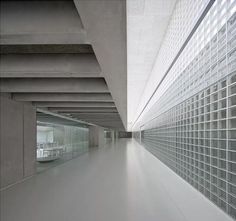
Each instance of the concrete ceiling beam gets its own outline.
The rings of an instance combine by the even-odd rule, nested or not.
[[[101,93],[97,94],[93,93],[65,93],[67,94],[59,93],[18,93],[14,94],[13,92],[12,97],[12,98],[18,101],[24,101],[43,102],[113,102],[113,100],[110,94],[111,93]]]
[[[94,124],[107,128],[109,128],[117,130],[125,130],[121,120],[120,120],[116,122],[99,122],[87,121],[90,123]]]
[[[126,26],[127,22],[126,9],[126,1],[122,0],[90,0],[86,1],[82,0],[74,0],[75,5],[79,13],[80,17],[94,50],[96,56],[100,65],[108,86],[125,127],[127,127],[127,31]]]
[[[68,115],[82,119],[90,120],[88,119],[95,120],[105,120],[103,119],[108,120],[120,120],[120,116],[107,117],[103,116],[102,118],[102,116],[90,117],[89,116],[90,113],[84,113],[88,115],[86,116],[84,116],[84,117],[80,115],[76,115],[76,113],[67,113],[67,115]],[[77,114],[81,114],[83,113],[79,113]]]
[[[93,119],[108,118],[106,119],[115,118],[120,118],[120,117],[119,113],[70,113],[70,115],[72,115],[76,117],[83,118],[89,118]]]
[[[1,44],[0,46],[0,50],[1,54],[28,54],[32,55],[33,54],[94,54],[93,47],[89,44],[71,44],[67,43],[69,44],[15,44],[11,45]]]
[[[24,1],[24,3],[21,1],[0,1],[0,21],[1,31],[0,44],[40,44],[42,43],[47,44],[83,44],[88,43],[86,31],[84,29],[79,15],[72,0],[68,1]]]
[[[73,79],[66,78],[48,79],[40,79],[24,78],[18,79],[2,78],[0,82],[0,88],[1,92],[12,93],[105,93],[109,92],[106,84],[104,80],[99,78],[97,79],[92,78],[90,79],[77,79],[79,78]]]
[[[67,77],[72,78],[96,78],[101,77],[101,70],[96,58],[94,54],[1,54],[0,78],[63,78]]]
[[[79,107],[87,108],[91,107],[94,108],[101,107],[105,107],[114,108],[115,106],[114,102],[33,102],[33,106],[34,105],[38,107],[57,107],[55,108],[62,107],[74,108]]]
[[[104,114],[109,113],[118,113],[116,108],[112,109],[106,108],[101,109],[97,108],[95,110],[95,108],[79,109],[78,108],[76,109],[61,110],[57,108],[57,109],[52,108],[48,108],[49,111],[56,112],[62,114],[66,114],[68,113],[74,115],[72,114],[79,113],[106,113]]]

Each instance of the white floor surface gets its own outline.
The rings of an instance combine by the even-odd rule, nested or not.
[[[113,144],[109,144],[103,148],[95,149],[61,165],[48,170],[9,188],[1,192],[1,221],[232,221],[232,219],[167,167],[134,140],[121,139]]]

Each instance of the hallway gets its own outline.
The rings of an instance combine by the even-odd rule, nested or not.
[[[219,209],[196,190],[175,174],[134,140],[120,139],[116,143],[108,144],[104,147],[99,149],[95,149],[59,166],[55,167],[37,175],[1,192],[1,221],[14,221],[18,220],[31,221],[132,221],[211,221],[227,221],[233,220]]]

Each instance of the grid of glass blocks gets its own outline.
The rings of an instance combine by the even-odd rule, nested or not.
[[[158,73],[163,72],[167,70],[173,60],[179,49],[180,49],[195,23],[197,19],[201,15],[202,11],[206,6],[210,0],[197,0],[199,1],[193,0],[178,0],[176,3],[175,9],[171,17],[171,19],[160,49],[155,66]],[[171,50],[168,49],[171,48]]]
[[[234,13],[222,27],[218,32],[179,76],[175,82],[169,87],[165,93],[158,101],[159,106],[162,111],[158,111],[159,115],[145,124],[142,128],[142,141],[147,149],[149,150],[174,171],[202,193],[208,198],[231,216],[236,218],[236,13]]]
[[[134,125],[132,129],[138,130],[147,122],[196,93],[225,76],[229,73],[226,67],[233,69],[235,68],[235,54],[233,49],[236,43],[236,38],[235,34],[236,26],[235,16],[236,8],[236,1],[232,0],[216,0],[190,40],[161,84],[157,89],[151,100],[148,104],[146,109]],[[154,71],[155,77],[149,81],[154,83],[157,77],[158,76],[163,76],[163,71],[165,72],[169,67],[164,64],[158,64],[159,68]],[[166,53],[163,57],[169,57],[169,50],[172,54],[172,48],[165,48]],[[153,83],[146,86],[151,90]],[[171,86],[173,82],[175,82],[175,87]],[[182,30],[179,26],[177,30]],[[231,50],[232,54],[228,54]]]
[[[157,108],[159,114],[165,111],[186,99],[206,87],[236,70],[236,13],[234,13],[227,23],[219,30],[212,39],[189,64],[177,78],[174,82],[174,87],[173,85],[168,88],[160,99],[156,103],[153,109],[154,112],[157,112]]]

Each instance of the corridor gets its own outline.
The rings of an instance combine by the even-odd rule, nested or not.
[[[107,144],[101,148],[95,148],[77,158],[43,172],[32,177],[1,192],[1,221],[14,221],[18,220],[31,221],[200,221],[228,221],[233,220],[228,215],[220,210],[212,203],[196,190],[162,163],[134,140],[130,139],[120,139],[116,142]]]

